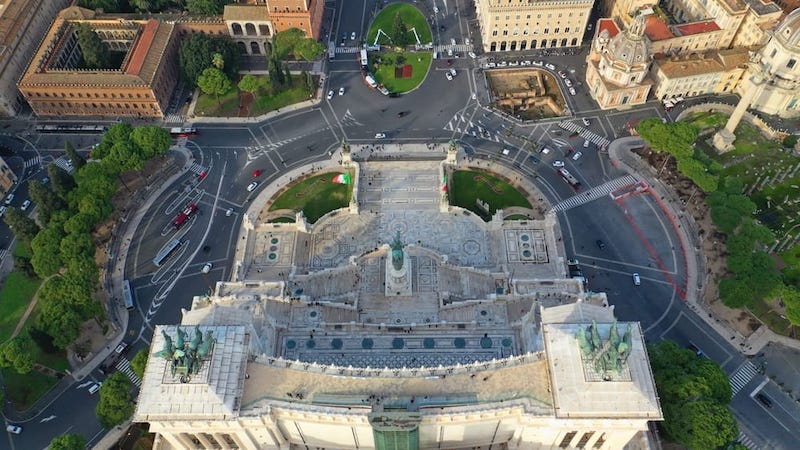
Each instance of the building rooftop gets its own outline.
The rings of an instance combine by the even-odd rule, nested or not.
[[[620,31],[618,26],[613,19],[604,18],[598,20],[597,36],[601,36],[601,33],[606,32],[608,38],[612,38],[617,35]]]
[[[653,15],[647,17],[645,33],[651,41],[656,41],[674,38],[675,35],[667,24],[660,19]]]
[[[704,21],[697,22],[678,25],[677,24],[675,28],[679,31],[681,35],[691,35],[705,33],[715,31],[719,31],[720,29],[716,22],[712,20]]]
[[[654,61],[658,66],[660,71],[670,78],[675,78],[693,76],[709,73],[721,72],[744,66],[749,59],[749,53],[747,49],[739,48],[701,54],[693,54],[688,56],[659,58]]]
[[[224,5],[223,19],[226,21],[269,21],[270,17],[269,6],[265,4],[261,5],[231,4]]]

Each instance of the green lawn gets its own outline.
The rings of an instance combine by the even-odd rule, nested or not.
[[[455,171],[452,176],[448,189],[449,200],[452,205],[462,207],[476,213],[487,221],[498,209],[503,209],[513,206],[531,208],[529,201],[516,189],[505,181],[485,172],[471,171]],[[489,214],[477,206],[476,199],[489,204]]]
[[[333,184],[331,179],[342,172],[324,174],[306,178],[297,182],[284,191],[274,200],[269,209],[271,211],[282,209],[303,210],[306,218],[310,223],[314,223],[321,217],[331,211],[342,208],[347,207],[352,196],[352,185]]]
[[[2,369],[2,373],[7,398],[13,402],[17,410],[25,410],[32,406],[39,398],[57,384],[58,379],[41,373],[35,370],[22,376],[12,369]]]
[[[373,44],[379,28],[388,35],[392,35],[393,26],[396,14],[399,13],[409,32],[413,29],[415,29],[421,44],[425,45],[432,42],[432,34],[424,15],[413,5],[406,3],[394,3],[386,7],[380,11],[370,27],[366,41],[369,45]],[[391,45],[391,41],[382,35],[377,43],[385,45]]]
[[[255,100],[250,104],[249,116],[259,116],[271,111],[279,109],[288,105],[308,100],[313,93],[305,89],[301,80],[301,75],[292,75],[293,82],[292,86],[270,95],[270,82],[267,75],[258,75],[259,89],[255,95]],[[234,84],[234,89],[218,99],[214,96],[201,93],[195,107],[195,115],[200,116],[223,117],[235,117],[239,116],[240,95]]]
[[[0,295],[0,343],[8,340],[19,322],[32,298],[41,283],[41,280],[32,280],[20,272],[13,271],[5,278]]]
[[[387,53],[370,53],[369,58],[371,71],[374,75],[377,82],[384,85],[391,92],[395,92],[400,93],[407,92],[417,87],[424,79],[431,65],[432,59],[432,53],[428,52],[422,52],[400,53],[389,52]],[[401,65],[408,64],[412,66],[412,73],[410,78],[395,78],[395,68],[398,66],[397,61],[401,55],[404,60]]]

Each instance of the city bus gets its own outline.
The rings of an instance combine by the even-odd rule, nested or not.
[[[123,299],[126,309],[131,310],[135,308],[133,295],[129,280],[123,280]]]
[[[170,129],[170,134],[174,137],[191,137],[197,135],[197,130],[193,127],[174,127]]]
[[[174,229],[177,230],[181,228],[187,221],[198,209],[195,203],[190,204],[174,219],[173,224]]]
[[[566,182],[577,192],[580,188],[580,183],[569,171],[564,168],[559,168],[558,172],[562,179]]]
[[[153,262],[158,268],[171,256],[179,249],[182,243],[179,239],[174,239],[165,247],[160,251],[154,259]]]
[[[367,50],[364,48],[360,50],[360,54],[361,66],[366,69],[368,66],[368,61]]]
[[[328,57],[329,61],[334,61],[335,57],[335,51],[336,45],[334,41],[329,41],[328,48]]]
[[[79,133],[88,134],[95,134],[107,131],[107,126],[101,125],[36,125],[35,130],[38,133],[81,134]]]

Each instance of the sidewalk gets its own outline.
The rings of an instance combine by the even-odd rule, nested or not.
[[[699,238],[696,224],[691,216],[682,212],[679,201],[673,190],[657,179],[655,169],[629,150],[645,143],[640,137],[625,137],[613,141],[608,149],[610,159],[616,166],[647,183],[656,194],[664,200],[663,204],[674,223],[678,224],[677,230],[686,258],[688,282],[685,301],[696,314],[721,336],[730,341],[734,346],[738,346],[741,353],[746,356],[756,355],[771,342],[778,343],[793,349],[800,350],[800,341],[776,334],[764,324],[748,337],[743,336],[714,315],[702,301],[706,283],[706,278],[697,276],[705,273],[705,257],[699,250]]]

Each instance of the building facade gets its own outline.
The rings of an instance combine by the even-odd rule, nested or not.
[[[178,78],[177,53],[179,42],[174,24],[154,20],[126,20],[109,17],[95,17],[94,12],[76,7],[70,7],[61,12],[52,25],[18,83],[19,89],[34,112],[41,117],[86,116],[129,117],[163,117]],[[88,23],[112,51],[124,56],[119,67],[103,69],[83,69],[81,51],[77,41],[75,24]]]
[[[11,191],[14,184],[17,180],[17,177],[7,164],[3,158],[0,158],[0,197],[4,197],[7,193]]]
[[[707,94],[729,94],[735,92],[746,71],[749,54],[748,50],[740,48],[685,56],[655,58],[651,70],[651,75],[655,83],[654,94],[656,98],[661,99],[680,97],[689,97]]]
[[[638,15],[626,31],[620,31],[612,19],[600,19],[587,61],[586,83],[590,94],[597,102],[602,109],[617,109],[642,104],[646,101],[653,84],[648,75],[652,56],[649,38],[645,35],[646,15]]]
[[[498,0],[476,0],[475,5],[483,43],[484,51],[509,51],[544,48],[580,46],[593,5],[595,0],[561,0],[513,2]]]
[[[1,0],[0,5],[0,115],[9,116],[15,116],[24,99],[17,88],[17,83],[25,68],[51,23],[59,11],[69,5],[70,0]]]
[[[231,37],[236,42],[243,54],[254,55],[264,54],[270,39],[276,33],[292,28],[297,28],[305,32],[306,36],[315,39],[320,39],[324,9],[324,0],[240,0],[225,6],[223,16]]]

